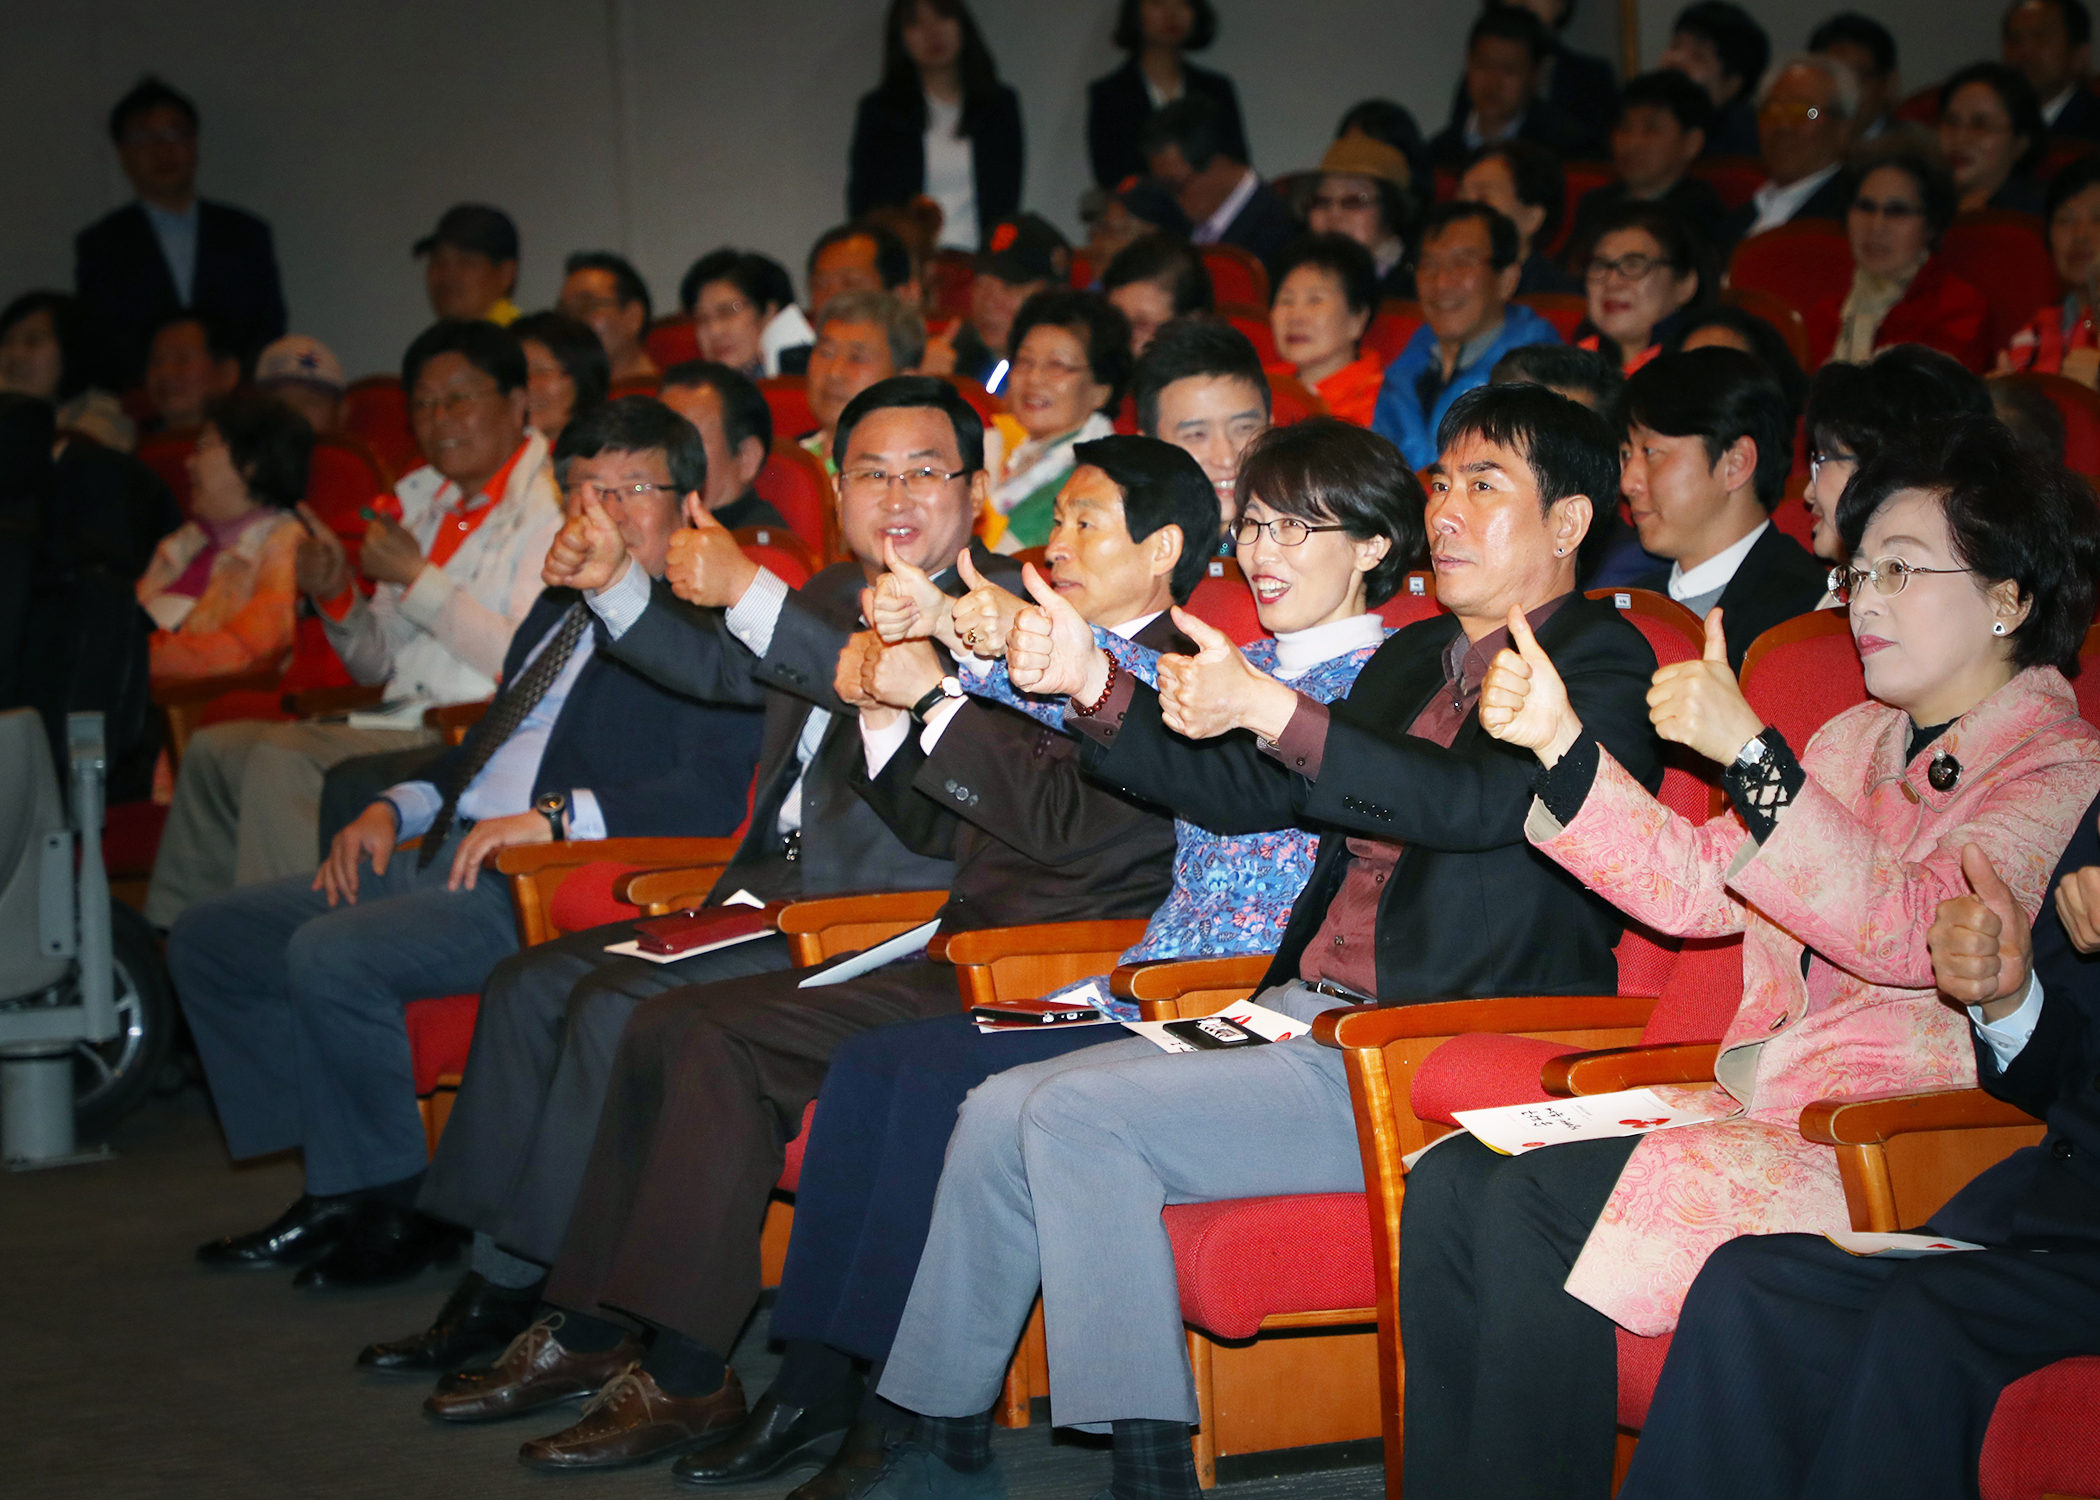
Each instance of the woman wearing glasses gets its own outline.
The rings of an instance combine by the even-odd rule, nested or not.
[[[1300,208],[1309,230],[1316,234],[1341,234],[1358,241],[1371,255],[1378,278],[1378,298],[1413,300],[1417,292],[1407,241],[1417,220],[1409,159],[1399,147],[1354,131],[1340,137],[1329,147],[1312,179],[1311,193]]]
[[[1663,351],[1690,316],[1710,301],[1711,254],[1699,237],[1675,212],[1652,203],[1628,202],[1601,215],[1585,273],[1589,314],[1576,336],[1578,347],[1601,352],[1630,376]]]
[[[1052,529],[1055,498],[1074,469],[1073,446],[1113,432],[1110,415],[1120,402],[1132,368],[1130,326],[1123,313],[1097,293],[1055,289],[1033,295],[1016,314],[1008,340],[1014,352],[1006,392],[1012,419],[1025,435],[1002,462],[991,462],[997,477],[983,535],[988,545],[1009,553],[1045,544]]]
[[[1962,212],[1993,209],[2039,214],[2043,208],[2043,190],[2033,175],[2045,151],[2046,128],[2036,96],[2024,75],[2003,63],[1985,62],[1968,67],[1950,77],[1940,90],[1938,128],[1939,149],[1948,161]]]
[[[1535,752],[1541,769],[1527,834],[1541,851],[1636,920],[1687,938],[1743,934],[1743,992],[1719,1053],[1701,1124],[1496,1158],[1470,1136],[1439,1145],[1414,1165],[1403,1215],[1401,1332],[1412,1364],[1458,1380],[1477,1370],[1483,1393],[1507,1369],[1536,1380],[1536,1348],[1557,1348],[1564,1389],[1534,1389],[1532,1402],[1595,1410],[1593,1451],[1540,1455],[1517,1433],[1409,1428],[1409,1473],[1422,1445],[1468,1445],[1452,1461],[1496,1482],[1466,1486],[1465,1493],[1570,1494],[1568,1471],[1611,1473],[1616,1326],[1648,1337],[1673,1330],[1690,1283],[1711,1251],[1739,1235],[1850,1229],[1835,1153],[1800,1137],[1800,1111],[1817,1098],[1962,1088],[1976,1079],[1971,1016],[1938,998],[1926,937],[1940,901],[1969,892],[1961,861],[1969,843],[1988,855],[2031,920],[2061,853],[2100,782],[2100,732],[2082,722],[2066,677],[2092,615],[2100,523],[2083,480],[2027,451],[1994,421],[1958,421],[1932,448],[1890,448],[1857,475],[1842,531],[1854,564],[1840,579],[1872,700],[1838,715],[1798,749],[1757,717],[1719,654],[1719,616],[1709,616],[1707,658],[1661,668],[1648,695],[1656,732],[1718,763],[1736,815],[1695,825],[1663,807],[1585,733],[1552,666],[1519,616],[1482,689],[1480,720],[1492,735]],[[1455,1298],[1482,1313],[1465,1347],[1438,1347],[1409,1316],[1428,1298]],[[1476,1258],[1473,1238],[1520,1226]],[[1524,1475],[1527,1451],[1559,1472]]]
[[[1917,152],[1899,150],[1882,158],[1857,178],[1845,223],[1856,266],[1851,287],[1842,298],[1825,298],[1805,311],[1812,352],[1825,359],[1863,364],[1879,349],[1917,342],[1950,354],[1971,370],[1983,371],[1990,361],[1987,340],[1988,303],[1973,286],[1949,273],[1934,255],[1940,236],[1955,216],[1955,188],[1944,169]]]

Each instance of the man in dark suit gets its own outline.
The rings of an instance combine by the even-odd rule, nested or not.
[[[1618,114],[1618,93],[1612,66],[1606,59],[1578,52],[1567,45],[1562,35],[1573,17],[1575,0],[1538,0],[1524,7],[1536,11],[1546,29],[1549,60],[1543,99],[1599,135],[1609,130]],[[1462,127],[1473,107],[1463,72],[1454,93],[1449,125]],[[1483,8],[1491,8],[1508,0],[1483,0]]]
[[[765,901],[855,891],[947,888],[954,862],[909,848],[855,790],[861,754],[854,707],[833,691],[837,658],[860,624],[859,594],[880,571],[885,539],[907,560],[927,566],[949,592],[962,592],[952,566],[989,487],[982,465],[982,422],[946,380],[904,377],[879,383],[850,403],[840,418],[840,452],[853,452],[859,423],[912,420],[949,458],[916,457],[896,469],[931,467],[946,475],[923,502],[896,485],[853,487],[841,503],[842,533],[854,558],[824,570],[798,591],[748,561],[718,524],[678,539],[665,582],[629,570],[622,539],[607,526],[572,526],[550,550],[550,576],[586,591],[614,638],[611,651],[677,691],[764,707],[764,735],[746,835],[707,904],[747,890]],[[501,1347],[532,1323],[545,1270],[559,1251],[602,1108],[615,1046],[635,1005],[668,989],[788,968],[787,940],[776,935],[667,964],[607,955],[606,946],[634,938],[632,923],[617,923],[554,940],[497,965],[485,985],[465,1077],[421,1200],[426,1212],[476,1231],[471,1271],[426,1330],[407,1339],[370,1346],[359,1359],[368,1368],[436,1373]],[[977,551],[980,570],[1011,574],[1012,564]]]
[[[86,228],[76,237],[75,287],[86,321],[93,380],[118,391],[137,384],[143,373],[149,337],[170,315],[183,308],[208,312],[224,325],[245,363],[286,330],[286,315],[270,231],[265,221],[232,206],[198,199],[195,189],[199,116],[191,100],[149,75],[117,103],[110,116],[109,131],[138,199]]]
[[[1670,44],[1657,59],[1656,67],[1681,72],[1707,92],[1715,108],[1715,121],[1707,134],[1706,153],[1713,156],[1753,156],[1760,151],[1757,112],[1753,103],[1771,57],[1770,39],[1761,25],[1744,9],[1728,0],[1695,0],[1678,14],[1672,24]]]
[[[300,1285],[328,1288],[374,1285],[411,1276],[451,1245],[451,1234],[412,1210],[427,1158],[400,1009],[410,999],[477,989],[493,965],[518,947],[506,883],[481,871],[487,857],[512,844],[653,834],[723,835],[739,822],[761,732],[758,714],[669,692],[609,652],[610,638],[574,588],[549,587],[513,636],[504,665],[504,687],[464,743],[382,796],[337,836],[317,878],[298,876],[241,889],[185,910],[170,933],[169,960],[235,1158],[298,1146],[306,1156],[307,1192],[270,1227],[203,1246],[201,1261],[252,1269],[321,1256],[299,1274]],[[707,489],[705,448],[691,424],[650,398],[629,398],[595,410],[566,428],[557,457],[571,514],[613,513],[641,568],[661,573],[680,517]],[[423,847],[412,859],[397,845],[419,836]]]
[[[1622,1495],[1630,1500],[1688,1496],[1917,1497],[1921,1500],[1975,1496],[1982,1443],[2000,1394],[2013,1381],[2065,1358],[2100,1354],[2100,1005],[2100,848],[2094,804],[2058,864],[2054,895],[2032,927],[1981,849],[1965,849],[1962,868],[1973,893],[1941,902],[1929,937],[1936,983],[1946,998],[1969,1009],[1981,1087],[2048,1122],[2046,1137],[1981,1174],[1932,1217],[1924,1231],[1986,1248],[1908,1259],[1854,1257],[1815,1235],[1746,1236],[1716,1250],[1692,1288]]]
[[[2011,0],[2001,23],[2002,62],[2022,73],[2034,89],[2050,134],[2100,142],[2100,101],[2087,86],[2090,64],[2091,16],[2083,0]]]
[[[1302,230],[1287,204],[1248,165],[1225,150],[1217,105],[1202,95],[1186,95],[1151,114],[1138,137],[1152,177],[1173,196],[1176,205],[1192,227],[1188,236],[1194,244],[1227,244],[1244,249],[1266,262]]]
[[[1666,594],[1701,616],[1720,607],[1730,664],[1737,671],[1752,640],[1779,622],[1815,608],[1827,589],[1828,567],[1769,520],[1783,494],[1793,449],[1793,414],[1773,378],[1749,354],[1717,347],[1660,356],[1628,380],[1620,404],[1627,426],[1621,484],[1642,548],[1669,565],[1634,579],[1635,586]]]
[[[1516,5],[1492,5],[1476,19],[1469,33],[1464,92],[1472,107],[1429,142],[1429,153],[1438,164],[1455,166],[1468,160],[1485,144],[1512,138],[1534,142],[1562,159],[1595,158],[1604,155],[1603,125],[1580,119],[1553,102],[1547,95],[1548,76],[1555,62],[1554,37],[1534,12]]]
[[[1689,173],[1702,151],[1715,114],[1709,96],[1680,72],[1658,70],[1629,79],[1622,93],[1622,108],[1610,135],[1611,160],[1618,179],[1587,191],[1579,201],[1567,244],[1570,265],[1585,263],[1603,217],[1623,202],[1639,200],[1659,203],[1693,226],[1712,249],[1726,249],[1719,243],[1728,211],[1713,185]]]
[[[1621,918],[1527,844],[1522,827],[1533,800],[1529,769],[1481,730],[1477,690],[1515,607],[1528,613],[1607,743],[1652,788],[1662,769],[1644,705],[1654,654],[1618,612],[1576,594],[1576,555],[1598,504],[1614,494],[1616,441],[1601,417],[1542,387],[1516,384],[1468,393],[1443,422],[1426,519],[1445,615],[1398,631],[1367,664],[1347,697],[1323,707],[1251,668],[1219,633],[1184,617],[1199,653],[1161,661],[1158,692],[1108,668],[1081,619],[1057,601],[1021,615],[1009,640],[1009,671],[1024,690],[1071,694],[1065,723],[1085,738],[1090,773],[1223,834],[1307,824],[1325,836],[1257,1002],[1306,1027],[1321,1011],[1353,1003],[1399,1004],[1461,996],[1611,992]],[[921,1444],[875,1492],[890,1500],[996,1493],[987,1412],[1040,1284],[1048,1327],[1055,1422],[1114,1427],[1118,1494],[1197,1495],[1186,1424],[1197,1420],[1161,1203],[1362,1189],[1362,1169],[1341,1054],[1300,1035],[1280,1043],[1173,1057],[1138,1038],[1002,1073],[970,1099],[952,1139],[929,1240],[879,1388],[882,1397],[921,1414]]]
[[[1823,54],[1802,54],[1782,67],[1761,96],[1757,116],[1761,155],[1768,177],[1745,204],[1729,215],[1722,228],[1726,246],[1789,223],[1818,219],[1842,222],[1850,204],[1850,190],[1842,165],[1857,107],[1857,83],[1847,66]]]
[[[1095,182],[1100,188],[1112,191],[1125,181],[1148,170],[1139,140],[1143,127],[1155,108],[1139,47],[1132,46],[1128,60],[1112,72],[1089,83],[1086,121],[1089,156]],[[1236,160],[1252,163],[1235,86],[1229,76],[1196,66],[1183,57],[1180,63],[1183,96],[1204,96],[1217,110],[1220,149]],[[1187,50],[1195,50],[1193,36]]]
[[[920,958],[826,985],[819,976],[771,975],[682,990],[647,1002],[628,1023],[584,1185],[546,1290],[550,1311],[545,1338],[521,1337],[494,1367],[443,1381],[427,1409],[446,1420],[485,1420],[555,1403],[635,1362],[609,1396],[570,1428],[521,1449],[524,1462],[549,1469],[609,1467],[679,1450],[744,1419],[744,1393],[723,1362],[759,1293],[758,1241],[768,1193],[782,1168],[782,1129],[817,1095],[832,1048],[845,1037],[887,1022],[952,1012],[960,1002],[952,967]],[[1075,740],[1006,707],[968,699],[928,641],[885,647],[866,633],[847,646],[837,676],[842,693],[859,699],[867,799],[912,846],[955,858],[956,878],[934,939],[975,928],[1148,916],[1167,893],[1176,839],[1166,813],[1083,779]],[[1060,494],[1050,587],[1085,620],[1161,652],[1193,649],[1166,611],[1200,581],[1218,521],[1216,493],[1189,454],[1155,439],[1117,435],[1078,447],[1075,473]],[[865,439],[856,434],[841,479],[851,486]],[[611,1315],[641,1319],[648,1352]]]

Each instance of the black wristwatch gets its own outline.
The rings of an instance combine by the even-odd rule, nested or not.
[[[907,711],[915,721],[924,724],[928,713],[943,700],[960,700],[965,694],[958,678],[953,675],[946,675]]]
[[[566,795],[560,792],[551,792],[537,799],[533,809],[546,818],[555,842],[565,841],[567,837],[567,823],[568,801]]]

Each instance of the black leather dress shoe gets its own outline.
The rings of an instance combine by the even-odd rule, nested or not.
[[[779,1473],[795,1464],[827,1457],[838,1438],[847,1431],[862,1400],[863,1382],[857,1377],[816,1407],[794,1407],[779,1402],[771,1391],[763,1395],[737,1429],[722,1443],[679,1459],[671,1470],[676,1481],[699,1486],[741,1485]]]
[[[403,1340],[367,1345],[356,1358],[358,1368],[386,1373],[438,1374],[457,1368],[478,1356],[498,1353],[531,1324],[539,1305],[537,1288],[514,1291],[494,1286],[479,1274],[471,1271],[459,1283],[428,1328]]]
[[[338,1244],[355,1219],[358,1201],[348,1198],[320,1198],[303,1193],[286,1211],[265,1228],[216,1240],[199,1247],[195,1254],[199,1262],[218,1268],[268,1269],[298,1266]]]
[[[863,1420],[853,1424],[835,1454],[817,1474],[789,1492],[785,1500],[857,1500],[885,1476],[891,1430],[884,1422]]]
[[[460,1233],[405,1206],[377,1199],[365,1199],[349,1231],[336,1246],[298,1272],[293,1285],[304,1289],[328,1290],[376,1287],[405,1281],[433,1264],[449,1263],[459,1255]]]

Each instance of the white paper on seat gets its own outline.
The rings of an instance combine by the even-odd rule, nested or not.
[[[889,963],[925,950],[940,923],[936,918],[891,938],[829,968],[812,974],[799,982],[798,989],[839,984],[857,978]]]
[[[1725,1118],[1740,1111],[1734,1100],[1723,1091],[1699,1092],[1682,1089],[1640,1088],[1548,1101],[1452,1112],[1452,1118],[1491,1149],[1512,1156],[1555,1144],[1628,1137]]]

